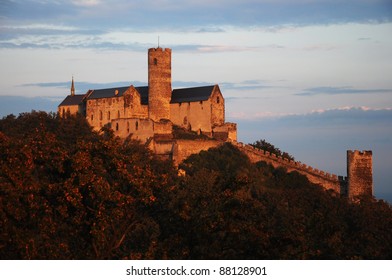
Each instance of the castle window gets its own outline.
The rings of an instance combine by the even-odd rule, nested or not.
[[[101,110],[100,113],[100,118],[98,119],[102,120],[103,118],[103,114]]]
[[[116,123],[116,131],[120,130],[119,129],[119,125],[120,124]]]
[[[216,102],[219,104],[220,103],[220,99],[219,96],[216,98]]]
[[[107,119],[110,120],[110,110],[107,115]]]
[[[187,117],[185,116],[183,120],[183,125],[187,125],[188,123]]]
[[[138,130],[138,121],[136,121],[135,125],[135,129]]]
[[[92,113],[91,117],[91,121],[95,120],[94,119],[94,115]]]
[[[127,131],[129,134],[130,127],[129,122],[127,122]]]
[[[120,118],[120,111],[118,109],[118,113],[117,117]]]
[[[63,108],[62,113],[62,117],[66,116],[65,115],[65,108]]]
[[[154,65],[157,65],[157,58],[154,58]]]

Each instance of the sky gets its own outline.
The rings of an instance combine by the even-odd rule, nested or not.
[[[298,160],[319,169],[346,176],[346,150],[372,150],[375,197],[392,201],[392,0],[143,0],[72,0],[0,0],[0,116],[34,110],[56,111],[57,106],[70,91],[71,77],[75,79],[76,92],[81,94],[90,89],[132,84],[138,86],[147,84],[147,49],[158,46],[172,48],[172,70],[173,88],[218,84],[226,100],[226,120],[238,123],[238,140],[248,144],[262,138],[292,155]]]

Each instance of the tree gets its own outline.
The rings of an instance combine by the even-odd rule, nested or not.
[[[258,140],[255,142],[249,145],[253,146],[253,147],[258,149],[267,151],[271,153],[286,159],[294,161],[294,157],[289,154],[286,152],[282,152],[281,150],[270,143],[263,139],[262,140]]]

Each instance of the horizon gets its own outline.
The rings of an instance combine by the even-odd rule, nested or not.
[[[117,0],[112,2],[93,0],[55,1],[2,1],[0,5],[0,73],[3,78],[0,82],[0,117],[34,110],[57,111],[57,105],[70,93],[71,79],[74,75],[76,94],[83,94],[89,89],[131,85],[140,86],[147,84],[147,49],[156,46],[159,35],[159,46],[173,49],[172,70],[174,88],[218,84],[226,101],[226,120],[238,123],[238,141],[249,143],[264,139],[294,156],[297,160],[330,173],[346,176],[346,150],[373,150],[373,172],[375,197],[392,202],[392,176],[389,171],[392,166],[392,83],[390,76],[392,69],[392,3],[386,0],[366,1],[312,1],[307,0],[285,1],[213,1],[131,1]]]

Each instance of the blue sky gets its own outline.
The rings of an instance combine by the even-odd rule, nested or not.
[[[32,110],[56,110],[56,106],[69,92],[71,76],[75,77],[76,92],[83,93],[88,89],[134,84],[142,85],[147,83],[147,49],[158,45],[158,35],[161,47],[170,47],[173,51],[172,63],[173,87],[184,87],[218,83],[226,99],[226,115],[228,121],[238,122],[239,141],[252,142],[262,138],[291,153],[296,159],[320,169],[342,175],[346,174],[346,149],[373,149],[375,196],[392,200],[392,78],[392,0],[236,0],[140,0],[128,1],[76,0],[72,1],[58,0],[1,0],[0,7],[0,116]]]

